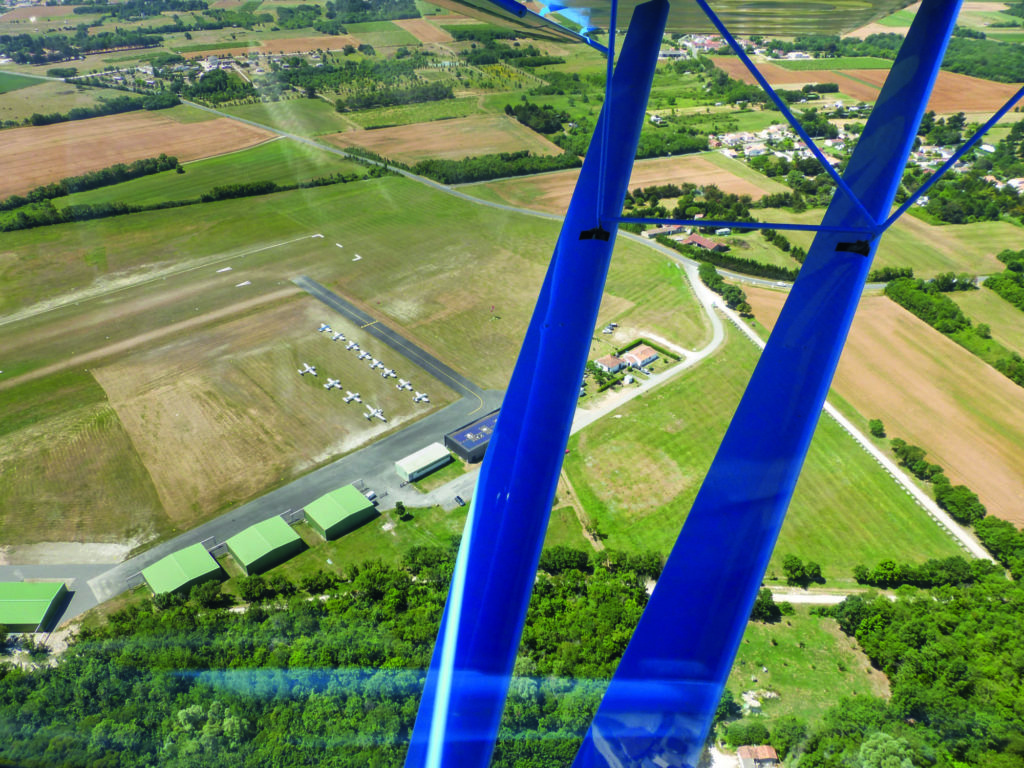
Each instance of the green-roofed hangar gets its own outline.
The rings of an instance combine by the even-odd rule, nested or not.
[[[276,516],[250,527],[226,540],[227,549],[248,576],[261,573],[291,558],[304,548],[304,543],[299,535],[280,517]]]
[[[143,577],[155,594],[179,592],[187,594],[193,586],[221,577],[222,571],[219,565],[200,542],[167,556],[142,571]]]
[[[0,624],[6,627],[7,631],[20,633],[48,631],[59,610],[64,603],[68,592],[64,582],[0,582]]]
[[[306,520],[310,526],[326,540],[331,540],[359,527],[375,517],[376,511],[371,501],[352,485],[347,485],[323,496],[305,506]]]

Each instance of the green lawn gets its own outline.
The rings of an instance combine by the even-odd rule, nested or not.
[[[478,113],[477,99],[473,97],[463,97],[461,98],[372,109],[345,113],[346,117],[354,123],[367,129],[391,126],[430,122],[440,120],[463,117]],[[424,130],[438,130],[438,126],[424,127]]]
[[[887,696],[888,684],[883,673],[872,668],[868,659],[858,648],[855,640],[842,634],[834,620],[810,615],[807,607],[797,605],[795,615],[786,617],[776,624],[749,622],[726,686],[738,698],[743,691],[775,691],[779,698],[761,698],[763,715],[770,730],[773,718],[792,714],[809,723],[817,722],[825,711],[842,697],[870,695]]]
[[[185,164],[185,174],[168,171],[115,185],[72,195],[54,200],[56,207],[121,201],[144,205],[166,201],[193,199],[217,186],[258,181],[272,181],[282,184],[291,184],[338,173],[363,175],[367,170],[364,166],[328,152],[287,139],[278,139],[249,149]]]
[[[773,60],[772,63],[791,71],[820,70],[873,69],[889,69],[892,65],[892,61],[885,59],[873,57],[838,57],[832,58],[793,60]]]
[[[336,133],[352,129],[354,124],[342,117],[334,108],[332,104],[320,99],[293,99],[284,101],[223,107],[222,111],[232,115],[300,135],[311,136]]]
[[[447,483],[464,474],[467,470],[466,464],[458,458],[453,456],[450,463],[434,471],[412,484],[417,490],[426,493]]]
[[[649,394],[638,397],[616,412],[622,419],[602,419],[571,438],[566,470],[587,513],[607,536],[607,547],[667,551],[675,540],[748,379],[758,354],[754,346],[731,330],[727,345],[714,357]],[[959,553],[958,548],[863,451],[832,420],[824,418],[819,424],[768,572],[781,573],[780,561],[787,553],[821,563],[826,579],[849,581],[854,565],[897,556],[920,560]]]
[[[0,72],[0,95],[8,92],[41,84],[43,81],[33,78],[26,77],[12,73]]]
[[[1024,229],[1008,222],[982,222],[960,225],[932,225],[912,216],[904,216],[883,235],[874,263],[875,267],[912,267],[917,277],[931,277],[944,271],[967,272],[974,274],[989,274],[1003,270],[1003,265],[994,256],[1005,248],[1018,249],[1024,234]],[[819,223],[823,213],[821,209],[810,210],[800,214],[778,209],[763,209],[756,214],[763,221]],[[813,232],[786,232],[786,237],[794,244],[808,248],[813,237]]]
[[[420,46],[419,42],[413,35],[389,21],[373,21],[346,25],[347,32],[362,42],[375,47],[402,46]]]
[[[1024,355],[1024,313],[992,291],[983,287],[977,291],[957,292],[946,294],[955,301],[969,318],[976,324],[984,323],[990,326],[993,339],[1019,354]]]
[[[886,26],[895,27],[909,27],[915,16],[913,12],[906,10],[900,10],[892,14],[879,20],[878,23]]]
[[[986,29],[986,34],[988,38],[1003,42],[1010,42],[1017,43],[1024,42],[1024,29],[1013,29],[1008,28],[1004,29]]]

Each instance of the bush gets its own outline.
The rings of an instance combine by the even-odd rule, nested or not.
[[[878,438],[884,438],[886,435],[883,423],[880,419],[871,419],[868,424],[868,427],[871,435]]]
[[[564,545],[557,545],[543,550],[540,557],[539,568],[553,576],[568,570],[589,571],[589,559],[587,553]]]
[[[768,743],[770,739],[770,733],[766,726],[759,722],[740,720],[730,725],[726,731],[726,741],[731,748],[748,745],[759,745]]]

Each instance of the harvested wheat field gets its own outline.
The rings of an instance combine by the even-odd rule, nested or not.
[[[441,43],[452,42],[454,38],[446,31],[424,19],[401,19],[392,21],[395,25],[403,29],[411,34],[422,43]]]
[[[517,122],[502,116],[475,116],[434,122],[428,125],[418,124],[336,134],[324,137],[332,143],[342,147],[356,145],[397,161],[412,164],[427,158],[448,159],[455,160],[477,155],[528,150],[538,155],[556,155],[562,152],[561,148]]]
[[[943,336],[884,296],[863,297],[836,375],[834,389],[866,418],[881,418],[889,437],[900,437],[927,450],[929,461],[941,465],[953,483],[963,483],[976,492],[991,514],[1021,525],[1024,517],[1024,390],[951,340]],[[757,318],[769,327],[774,325],[787,294],[743,286]]]
[[[990,114],[1000,107],[1020,88],[1020,84],[1005,84],[940,70],[927,108],[939,113],[979,111]],[[770,63],[759,63],[758,68],[772,86],[790,86],[811,83],[836,83],[842,93],[863,101],[870,102],[876,100],[889,70],[878,69],[820,70],[788,70]],[[748,84],[755,84],[755,80],[737,58],[717,58],[714,63],[731,76]]]
[[[229,57],[253,52],[267,54],[279,54],[300,53],[318,50],[336,51],[344,49],[346,45],[358,46],[362,43],[356,36],[347,35],[325,35],[313,37],[305,37],[270,39],[264,41],[254,40],[245,45],[220,49],[211,48],[196,52],[183,52],[184,57],[191,59],[204,59],[212,55]]]
[[[165,153],[176,157],[183,162],[217,155],[256,145],[273,137],[272,133],[226,118],[191,124],[184,124],[151,112],[135,112],[38,127],[17,128],[5,131],[4,151],[0,157],[0,197],[18,194],[62,178],[100,169],[121,162],[125,163]]]
[[[938,113],[953,113],[961,111],[980,111],[990,115],[1005,103],[1020,88],[1021,84],[1000,83],[960,74],[944,71],[940,71],[927,108]],[[885,70],[846,70],[845,74],[872,83],[880,89],[887,73]]]
[[[629,184],[630,189],[655,185],[690,183],[700,186],[715,185],[723,191],[759,199],[769,192],[784,191],[784,187],[747,169],[740,163],[721,156],[701,155],[687,155],[678,157],[641,160],[634,164]],[[542,211],[565,214],[579,175],[579,170],[567,170],[527,177],[464,186],[465,191],[486,190],[487,199],[494,197],[510,204]],[[736,164],[736,173],[720,166],[720,164]]]

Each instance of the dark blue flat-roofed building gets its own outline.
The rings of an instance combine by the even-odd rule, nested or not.
[[[494,429],[500,410],[496,410],[483,417],[445,435],[444,440],[444,446],[467,462],[476,462],[482,460]]]

